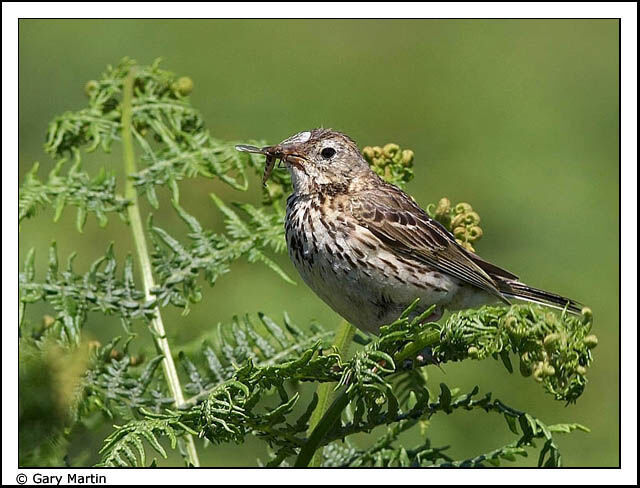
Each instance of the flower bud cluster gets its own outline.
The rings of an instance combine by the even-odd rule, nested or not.
[[[457,312],[442,326],[440,343],[433,348],[433,355],[441,362],[469,359],[480,360],[491,357],[501,359],[511,371],[509,355],[514,353],[519,359],[519,371],[524,376],[533,378],[558,400],[573,402],[581,395],[587,382],[586,373],[592,361],[592,352],[598,342],[597,337],[591,333],[593,314],[586,307],[580,316],[567,313],[556,313],[539,306],[517,304],[508,308],[485,306],[478,310]]]
[[[376,173],[389,183],[402,187],[414,177],[412,168],[414,157],[413,151],[406,149],[402,150],[398,144],[390,143],[382,147],[376,146],[368,146],[362,149],[362,153],[365,159]]]
[[[473,244],[482,238],[483,231],[480,225],[480,216],[475,212],[470,204],[463,202],[453,206],[448,198],[441,198],[433,211],[433,217],[448,228],[454,235],[457,242],[470,251],[475,252]]]

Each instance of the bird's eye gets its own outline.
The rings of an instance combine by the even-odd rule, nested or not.
[[[330,147],[325,147],[321,152],[321,156],[325,159],[329,159],[335,155],[336,151],[336,150]]]

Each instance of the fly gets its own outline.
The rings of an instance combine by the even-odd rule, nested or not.
[[[262,184],[266,186],[266,182],[270,177],[274,167],[276,159],[278,159],[278,155],[271,152],[268,150],[272,147],[259,148],[254,146],[248,145],[236,145],[235,149],[241,152],[245,152],[257,154],[261,154],[266,156],[266,161],[265,168],[262,180]],[[280,157],[280,163],[282,160]]]

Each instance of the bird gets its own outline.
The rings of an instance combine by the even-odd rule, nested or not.
[[[238,144],[236,150],[266,155],[266,164],[263,184],[269,176],[277,159],[283,162],[291,175],[293,190],[286,202],[285,235],[289,256],[302,279],[322,300],[347,321],[365,332],[377,334],[381,326],[392,323],[418,298],[418,303],[411,315],[416,316],[435,306],[427,321],[438,321],[446,311],[454,311],[497,303],[511,304],[512,299],[528,301],[580,314],[581,306],[574,300],[520,282],[518,276],[483,259],[458,243],[451,233],[417,204],[413,198],[396,186],[386,182],[372,170],[353,139],[341,132],[325,128],[318,128],[297,133],[274,146],[257,147]]]

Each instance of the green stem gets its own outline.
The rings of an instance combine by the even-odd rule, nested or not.
[[[306,443],[302,448],[294,464],[295,467],[304,467],[312,465],[311,463],[315,458],[314,453],[320,449],[323,441],[327,434],[340,419],[343,411],[347,406],[350,400],[345,388],[328,408],[324,412],[320,420],[315,423],[315,426],[310,423],[310,428],[311,432]],[[399,364],[405,360],[413,357],[425,348],[438,343],[440,339],[440,331],[429,330],[424,333],[415,341],[411,343],[394,355],[394,363]],[[314,410],[314,417],[320,405],[319,403],[315,412]]]
[[[129,175],[136,172],[135,156],[132,135],[132,121],[133,87],[135,76],[135,67],[133,67],[125,80],[123,90],[122,115],[122,138],[125,173],[125,197],[131,202],[128,207],[128,215],[138,258],[142,274],[144,292],[147,300],[154,300],[151,290],[155,287],[152,271],[152,267],[147,246],[136,190]],[[164,356],[162,363],[163,370],[170,393],[174,400],[177,408],[181,407],[185,402],[180,382],[163,323],[159,308],[156,307],[154,317],[151,322],[151,326],[156,347]],[[198,456],[193,438],[190,433],[185,435],[187,459],[189,463],[196,467],[200,465]]]
[[[323,383],[319,385],[316,392],[318,396],[318,403],[310,419],[308,432],[309,436],[313,433],[316,427],[325,414],[333,397],[333,393],[336,382],[330,383]],[[333,345],[344,360],[355,333],[355,328],[346,321],[342,321],[336,334]],[[322,446],[314,452],[315,454],[308,465],[312,467],[320,466],[322,459]]]
[[[23,330],[22,329],[24,318],[26,307],[26,303],[22,301],[20,301],[19,306],[19,319],[18,323],[19,327],[19,331]]]
[[[295,462],[294,467],[308,467],[314,457],[314,453],[318,450],[325,436],[340,418],[343,411],[349,403],[349,398],[344,389],[333,402],[329,408],[325,412],[321,419],[313,430],[306,443],[302,448]]]

